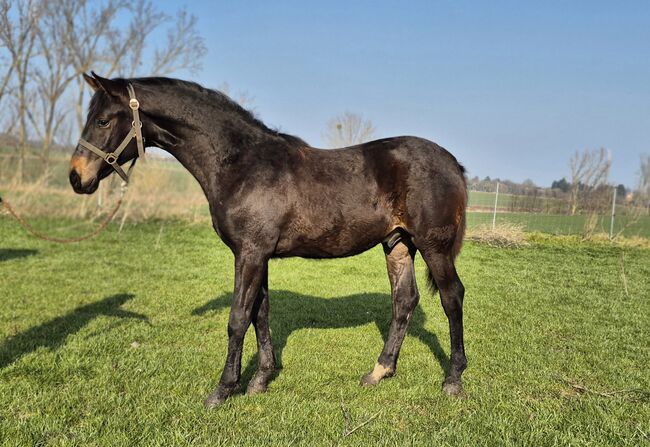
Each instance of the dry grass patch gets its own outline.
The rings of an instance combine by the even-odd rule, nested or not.
[[[510,248],[514,248],[528,245],[524,231],[523,226],[519,224],[507,223],[503,223],[493,227],[490,225],[482,225],[472,228],[467,231],[466,239],[484,244],[493,247]]]
[[[147,163],[140,163],[134,171],[121,208],[116,216],[118,222],[140,222],[152,219],[178,219],[192,222],[207,219],[207,201],[196,180],[178,164],[174,162],[158,160],[152,157]],[[90,196],[80,196],[73,192],[64,175],[67,171],[66,160],[61,159],[54,162],[56,168],[31,180],[20,182],[15,178],[0,179],[0,195],[11,204],[19,214],[27,218],[41,217],[92,221],[103,217],[111,210],[119,198],[121,187],[121,179],[114,175],[102,181],[97,192]],[[1,168],[8,168],[2,164]]]

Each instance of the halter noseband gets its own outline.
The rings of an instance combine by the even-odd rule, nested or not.
[[[118,158],[132,139],[135,138],[138,152],[138,158],[142,158],[143,162],[145,157],[144,148],[144,139],[142,136],[142,123],[139,117],[139,103],[135,96],[134,89],[129,82],[127,89],[130,97],[129,106],[132,111],[133,116],[132,127],[128,134],[124,138],[118,147],[112,152],[103,151],[81,137],[78,144],[94,153],[100,157],[113,168],[122,179],[128,184],[129,175],[137,159],[134,159],[127,173],[126,174],[118,163]]]

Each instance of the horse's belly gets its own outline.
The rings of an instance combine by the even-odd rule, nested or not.
[[[370,216],[370,218],[338,219],[322,222],[309,223],[296,219],[283,231],[276,247],[275,255],[279,257],[297,256],[309,258],[330,258],[350,256],[366,251],[381,242],[390,230],[390,220],[381,216]]]

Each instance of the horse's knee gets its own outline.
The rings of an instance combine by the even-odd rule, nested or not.
[[[246,314],[246,312],[242,309],[232,309],[230,313],[228,325],[228,333],[229,337],[236,336],[243,336],[248,328],[250,318]]]

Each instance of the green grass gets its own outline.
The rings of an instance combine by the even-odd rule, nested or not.
[[[646,446],[650,432],[650,403],[646,395],[618,390],[650,390],[650,295],[650,251],[606,245],[575,244],[565,239],[540,241],[522,249],[498,249],[467,243],[457,265],[467,289],[465,312],[468,369],[465,374],[466,399],[447,398],[440,390],[449,351],[448,325],[438,301],[424,290],[423,262],[417,261],[422,297],[403,348],[397,375],[372,389],[359,387],[360,376],[371,369],[380,351],[390,318],[389,288],[381,249],[374,249],[357,257],[331,261],[283,260],[270,263],[271,330],[284,367],[263,396],[237,395],[216,411],[203,410],[202,401],[216,385],[225,356],[228,307],[233,278],[233,257],[207,225],[156,223],[127,226],[119,235],[114,227],[95,240],[75,245],[54,245],[28,238],[8,218],[0,218],[0,338],[0,441],[6,445],[458,445],[583,445]],[[251,330],[246,340],[243,366],[245,379],[252,375],[256,340]],[[375,418],[344,439],[343,406],[349,413],[351,427]],[[581,393],[561,379],[594,390]],[[40,226],[62,225],[41,220]]]
[[[468,206],[481,207],[487,207],[491,208],[494,207],[495,196],[495,192],[474,191],[470,191],[468,195]],[[497,204],[498,208],[507,208],[510,204],[512,200],[512,194],[500,193],[499,195],[499,199]]]

